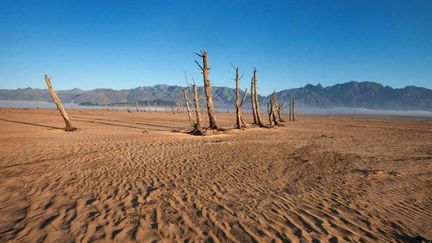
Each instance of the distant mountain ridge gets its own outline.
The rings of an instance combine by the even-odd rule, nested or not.
[[[303,87],[283,90],[276,93],[278,100],[288,103],[291,96],[296,100],[296,104],[300,107],[329,108],[342,107],[378,109],[407,110],[419,110],[432,111],[432,90],[420,87],[412,86],[397,89],[374,82],[367,81],[363,82],[352,81],[350,82],[324,87],[320,84],[316,85],[309,84]],[[128,103],[133,105],[137,102],[148,102],[165,106],[175,105],[176,102],[183,104],[183,97],[182,90],[186,87],[163,85],[164,84],[147,87],[139,87],[131,89],[114,90],[112,89],[96,89],[87,91],[79,89],[65,90],[59,90],[58,93],[63,102],[68,103],[73,102],[77,104],[85,103],[90,104],[103,105],[106,97],[109,104],[115,104]],[[47,89],[40,89],[26,88],[12,90],[0,89],[0,100],[52,101]],[[226,87],[213,87],[214,102],[217,107],[224,108],[232,107],[235,99],[235,89]],[[271,96],[260,96],[260,102],[264,105]],[[199,93],[203,95],[203,88],[199,87]],[[246,104],[246,108],[250,105],[247,98]]]

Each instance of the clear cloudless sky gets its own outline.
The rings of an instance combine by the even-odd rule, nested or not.
[[[326,0],[244,1],[240,0],[214,1],[163,0],[147,1],[43,1],[0,0],[0,87],[9,89],[30,87],[45,88],[43,73],[53,75],[53,84],[57,89],[130,88],[164,83],[184,85],[184,71],[202,83],[202,77],[193,60],[197,58],[192,52],[204,49],[209,52],[210,78],[214,85],[234,87],[232,63],[239,66],[244,72],[242,88],[248,87],[253,67],[257,66],[259,83],[262,93],[269,93],[274,89],[278,90],[320,83],[325,86],[354,80],[361,81],[376,81],[394,87],[413,85],[432,88],[432,0]]]

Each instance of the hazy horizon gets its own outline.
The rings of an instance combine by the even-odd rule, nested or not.
[[[405,110],[383,109],[376,109],[353,107],[345,107],[321,108],[306,106],[298,106],[296,113],[300,115],[354,115],[377,116],[390,116],[407,117],[432,118],[432,111],[420,110]],[[0,108],[14,108],[27,109],[25,108],[34,109],[56,109],[54,102],[40,101],[14,100],[0,100]],[[64,107],[67,109],[85,109],[83,110],[92,109],[101,110],[105,109],[105,105],[82,105],[74,103],[63,103]],[[159,112],[171,112],[171,108],[167,110],[168,106],[159,106],[151,105],[150,108],[153,109],[157,108]],[[236,109],[233,107],[216,107],[218,112],[224,112],[228,111],[234,113]],[[126,110],[124,106],[117,104],[115,105],[110,105],[109,108],[117,111]],[[249,108],[245,106],[244,112],[251,112]],[[261,107],[261,112],[265,113],[265,107]],[[131,105],[130,109],[135,112],[135,107]]]
[[[329,85],[323,85],[320,83],[308,83],[302,86],[287,88],[283,88],[280,90],[276,90],[276,92],[278,92],[289,89],[293,89],[305,87],[307,85],[311,85],[315,86],[322,85],[324,88],[329,87],[336,85],[344,84],[352,82],[362,83],[363,82],[371,82],[383,85],[384,87],[388,86],[394,89],[402,89],[411,86],[422,88],[431,89],[426,87],[413,85],[407,85],[399,87],[395,87],[388,85],[382,83],[377,81],[358,81],[350,80],[352,81],[340,82]],[[89,91],[97,89],[101,89],[122,90],[127,90],[134,89],[142,87],[150,87],[161,86],[165,85],[168,86],[187,87],[187,85],[185,84],[177,84],[157,83],[159,84],[145,85],[140,85],[135,87],[125,88],[121,88],[117,89],[109,87],[98,87],[90,89],[85,89],[78,87],[76,87],[68,89],[58,89],[58,91],[65,91],[70,90],[77,89],[85,91]],[[5,89],[1,87],[0,86],[0,90],[8,90],[29,89],[27,88],[34,89],[39,89],[46,90],[47,88],[42,86],[41,88],[28,86],[29,87],[20,87],[9,89]],[[221,87],[234,89],[236,87],[230,86],[216,85],[212,87]],[[270,95],[273,91],[272,91],[268,93],[263,93],[259,91],[260,95],[266,96]],[[198,87],[203,87],[203,85],[199,83],[198,82]],[[249,89],[249,87],[245,88]]]

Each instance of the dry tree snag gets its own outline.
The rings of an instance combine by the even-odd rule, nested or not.
[[[271,100],[271,118],[272,118],[275,125],[278,126],[282,126],[282,125],[278,120],[276,113],[277,113],[277,107],[276,94],[277,93],[273,92]]]
[[[181,107],[180,102],[176,101],[175,104],[176,102],[176,109],[177,113],[182,113],[183,112]]]
[[[196,117],[196,122],[193,124],[194,128],[191,132],[191,134],[196,135],[202,135],[205,133],[203,129],[202,128],[201,121],[201,117],[199,103],[198,89],[196,84],[194,80],[193,89],[193,91],[194,105]]]
[[[278,117],[280,122],[284,122],[286,121],[282,118],[282,114],[281,116],[283,110],[285,109],[285,105],[283,101],[282,103],[278,104],[277,107],[277,111]]]
[[[273,125],[272,118],[272,114],[273,112],[271,102],[273,101],[269,100],[267,103],[267,110],[269,122],[270,127],[274,126]]]
[[[292,121],[295,121],[295,101],[293,97],[292,102]]]
[[[258,124],[256,114],[256,110],[254,98],[255,97],[254,92],[254,80],[252,77],[251,82],[251,96],[250,101],[251,99],[251,105],[253,117],[253,124],[256,125]]]
[[[201,51],[201,54],[195,53],[198,56],[202,58],[203,65],[202,66],[195,60],[196,63],[202,71],[204,84],[205,93],[207,104],[207,108],[209,120],[209,128],[212,129],[220,129],[218,125],[217,124],[214,105],[213,100],[211,88],[211,84],[209,78],[209,72],[210,68],[208,65],[208,55],[206,51]]]
[[[254,68],[253,75],[253,83],[254,83],[253,87],[254,91],[253,90],[254,96],[254,104],[256,113],[257,125],[260,127],[267,127],[262,123],[260,113],[260,109],[258,97],[257,86],[256,69],[257,68]]]
[[[104,98],[105,110],[108,111],[109,111],[108,106],[107,96],[105,95],[104,94]]]
[[[126,101],[125,106],[127,112],[131,112],[131,109],[130,109],[128,101]]]
[[[187,89],[183,89],[183,93],[185,102],[185,105],[187,110],[189,121],[193,127],[193,121],[190,108],[188,95],[187,93]]]
[[[63,106],[59,98],[58,97],[56,92],[52,86],[51,82],[51,78],[49,78],[46,74],[45,76],[45,81],[47,85],[48,89],[53,100],[56,105],[57,108],[60,112],[65,122],[66,126],[64,129],[66,131],[73,131],[77,130],[71,123],[67,114],[63,107]]]
[[[239,68],[233,66],[236,72],[235,80],[236,82],[236,104],[235,102],[236,108],[236,128],[239,129],[245,128],[246,126],[242,118],[242,114],[241,116],[242,111],[242,107],[244,103],[246,96],[247,92],[247,88],[242,98],[240,98],[240,80],[242,79],[243,75],[240,76],[239,73]]]
[[[292,121],[292,98],[290,98],[289,103],[289,121]]]

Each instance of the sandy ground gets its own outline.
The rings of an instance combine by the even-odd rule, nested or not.
[[[34,242],[103,241],[162,241],[267,242],[271,241],[282,242],[406,241],[432,238],[432,121],[424,119],[361,117],[301,116],[298,121],[276,129],[248,129],[244,131],[231,131],[220,135],[199,137],[170,131],[176,128],[185,128],[189,125],[185,114],[90,111],[69,111],[71,119],[80,130],[72,133],[62,132],[63,122],[57,110],[36,110],[0,109],[0,241]],[[217,114],[224,127],[232,127],[234,119],[232,114]]]

